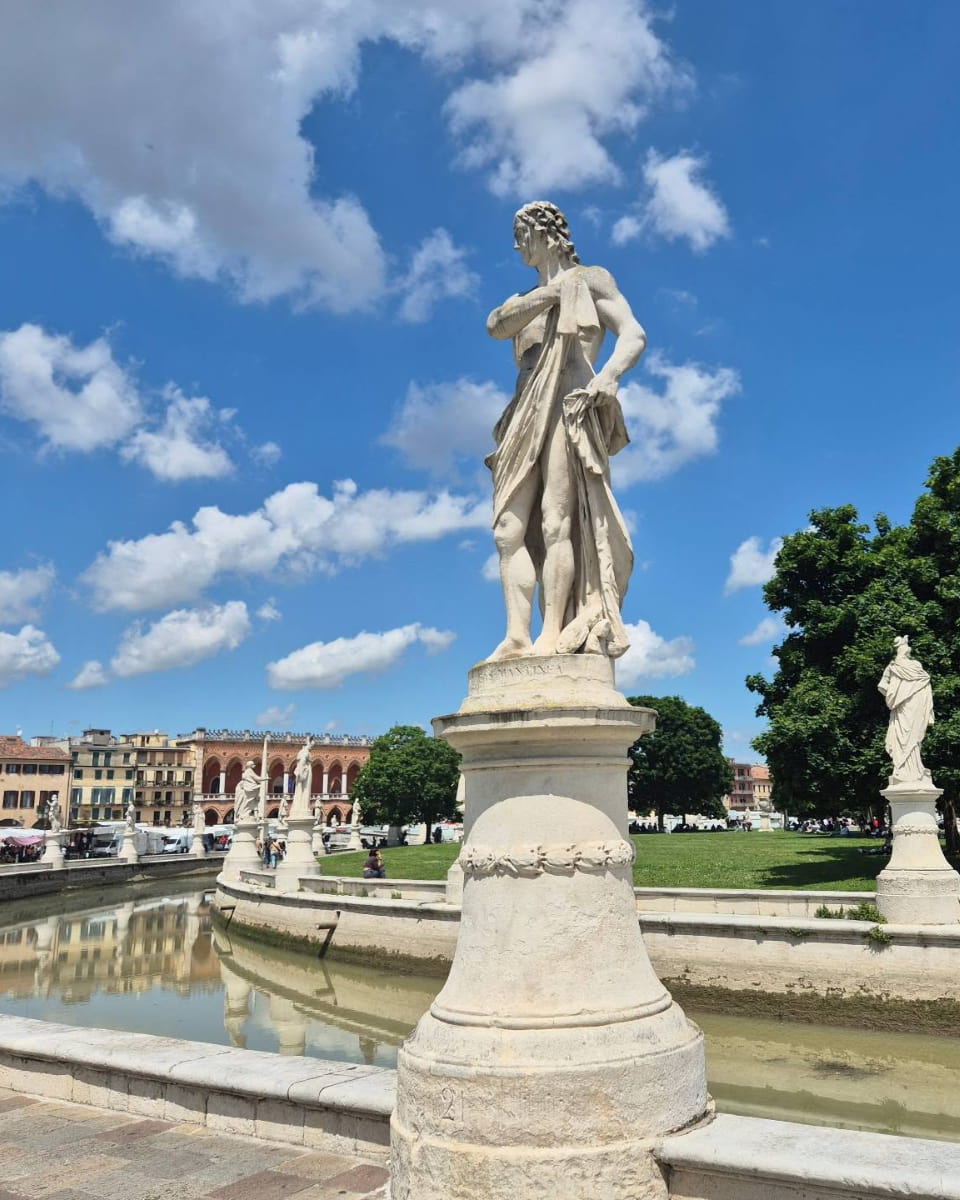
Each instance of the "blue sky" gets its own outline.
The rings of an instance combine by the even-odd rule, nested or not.
[[[6,546],[0,570],[0,728],[69,735],[85,728],[278,727],[372,734],[456,708],[468,670],[503,636],[500,588],[489,580],[488,481],[480,464],[493,423],[514,384],[509,348],[484,334],[486,312],[533,281],[511,249],[511,215],[523,201],[549,197],[565,209],[582,260],[609,267],[648,333],[649,350],[621,392],[634,442],[614,462],[619,499],[632,524],[637,565],[624,608],[635,642],[619,673],[626,692],[679,693],[722,721],[729,753],[743,757],[759,726],[742,677],[767,666],[773,638],[760,592],[774,539],[804,525],[810,508],[847,502],[905,520],[932,458],[958,444],[958,95],[955,60],[960,10],[950,1],[721,5],[680,0],[669,14],[634,0],[492,0],[484,5],[381,0],[346,7],[323,0],[194,0],[153,7],[17,0],[0,14],[0,431],[3,437]]]

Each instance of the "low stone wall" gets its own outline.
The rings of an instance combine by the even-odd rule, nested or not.
[[[395,1095],[396,1072],[382,1068],[296,1056],[284,1056],[161,1037],[85,1028],[0,1015],[0,1086],[30,1095],[134,1113],[146,1118],[195,1123],[219,1132],[386,1159],[389,1143],[389,1118]]]
[[[656,1154],[668,1177],[670,1200],[888,1200],[895,1196],[912,1200],[960,1200],[960,1148],[957,1144],[750,1118],[719,1115],[709,1125],[661,1140]]]
[[[652,888],[636,888],[637,906],[640,913],[695,913],[720,915],[798,917],[814,918],[818,907],[826,906],[835,911],[841,908],[848,911],[862,903],[876,904],[876,897],[874,892],[747,890],[736,889]]]
[[[879,941],[870,922],[799,917],[644,911],[639,915],[646,945],[657,974],[672,985],[721,991],[803,995],[838,1000],[875,996],[907,1001],[960,1000],[960,926],[882,925]],[[302,881],[308,890],[280,894],[252,883],[219,884],[214,907],[239,927],[270,940],[322,944],[332,915],[339,913],[339,922],[328,947],[333,956],[406,960],[419,969],[441,969],[452,960],[459,926],[460,908],[441,903],[327,892],[332,880],[321,877]],[[828,893],[834,897],[862,894]]]
[[[145,857],[138,863],[133,864],[113,858],[77,860],[68,860],[62,869],[53,870],[36,864],[27,864],[0,869],[0,902],[81,889],[153,880],[196,876],[204,880],[214,877],[222,869],[223,854],[212,855],[201,858],[186,853]]]
[[[882,925],[879,936],[871,933],[878,928],[868,922],[846,920],[644,913],[640,917],[644,940],[653,965],[661,978],[706,988],[773,993],[805,992],[837,999],[876,995],[905,1000],[960,999],[960,926]]]
[[[445,880],[375,879],[320,876],[303,878],[301,887],[313,893],[387,899],[422,900],[438,903],[444,903],[446,887]]]
[[[419,969],[429,969],[432,963],[445,968],[452,959],[459,928],[460,908],[431,903],[308,892],[278,892],[245,882],[226,882],[220,877],[213,907],[220,918],[254,935],[265,935],[294,943],[324,944],[332,915],[340,914],[330,948],[340,956],[364,959],[372,955],[415,962]]]
[[[390,1116],[395,1101],[395,1070],[295,1056],[282,1056],[209,1044],[0,1016],[0,1086],[32,1096],[95,1106],[162,1120],[198,1124],[217,1132],[387,1160]],[[960,1145],[721,1114],[708,1124],[660,1140],[654,1149],[673,1200],[960,1200]]]

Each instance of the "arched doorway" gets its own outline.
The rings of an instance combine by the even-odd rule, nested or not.
[[[357,777],[360,772],[360,766],[357,764],[352,764],[348,769],[346,775],[347,782],[346,789],[346,794],[352,793]]]
[[[330,795],[339,795],[343,794],[343,770],[342,766],[339,762],[335,762],[329,767],[328,774],[328,791]]]
[[[234,758],[227,764],[224,792],[226,794],[234,794],[243,772],[244,764],[240,758]]]
[[[210,826],[221,823],[218,811],[214,808],[207,808],[204,813],[204,817],[205,825]]]
[[[220,794],[224,791],[222,773],[222,765],[219,757],[214,757],[204,762],[202,790],[203,794]]]
[[[281,759],[274,759],[270,764],[268,770],[268,793],[271,795],[283,794],[286,771],[285,765]]]
[[[327,822],[328,826],[338,825],[342,823],[342,817],[339,808],[335,808],[331,809],[328,815]]]

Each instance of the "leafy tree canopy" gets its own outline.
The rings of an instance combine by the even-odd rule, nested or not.
[[[771,680],[759,674],[748,677],[747,686],[761,698],[756,713],[768,719],[768,728],[752,744],[770,763],[775,803],[798,815],[859,814],[878,809],[890,766],[883,747],[888,712],[876,686],[893,653],[893,636],[908,633],[914,653],[931,675],[937,720],[924,742],[924,761],[931,769],[951,815],[960,786],[960,468],[960,448],[952,456],[936,458],[908,525],[895,526],[881,513],[870,526],[861,522],[856,509],[849,505],[813,511],[808,528],[786,538],[776,560],[776,573],[763,590],[768,607],[782,614],[789,632],[773,653],[779,666]],[[946,822],[951,846],[955,835],[952,819]]]
[[[369,759],[358,775],[351,794],[361,807],[363,821],[399,825],[423,821],[430,827],[435,820],[453,818],[456,814],[456,798],[460,767],[460,756],[447,742],[430,737],[418,726],[396,725],[372,742]]]
[[[628,698],[631,705],[656,709],[658,715],[655,732],[642,736],[630,750],[632,762],[628,777],[628,792],[631,806],[636,812],[656,811],[658,824],[662,830],[664,813],[680,815],[699,814],[709,817],[725,817],[722,798],[732,787],[732,773],[721,747],[722,732],[719,723],[702,708],[690,705],[679,697],[636,696]]]

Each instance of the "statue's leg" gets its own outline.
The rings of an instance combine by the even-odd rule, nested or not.
[[[568,454],[565,429],[559,419],[550,434],[541,459],[544,487],[542,503],[542,523],[545,552],[542,583],[544,610],[543,629],[533,648],[536,654],[555,654],[575,576],[574,553],[572,539],[572,523],[576,497]]]
[[[531,651],[530,627],[533,597],[537,581],[535,568],[525,542],[527,528],[540,484],[540,471],[534,470],[499,516],[494,527],[494,538],[500,559],[500,575],[506,610],[506,636],[491,655],[489,661],[521,655]]]

